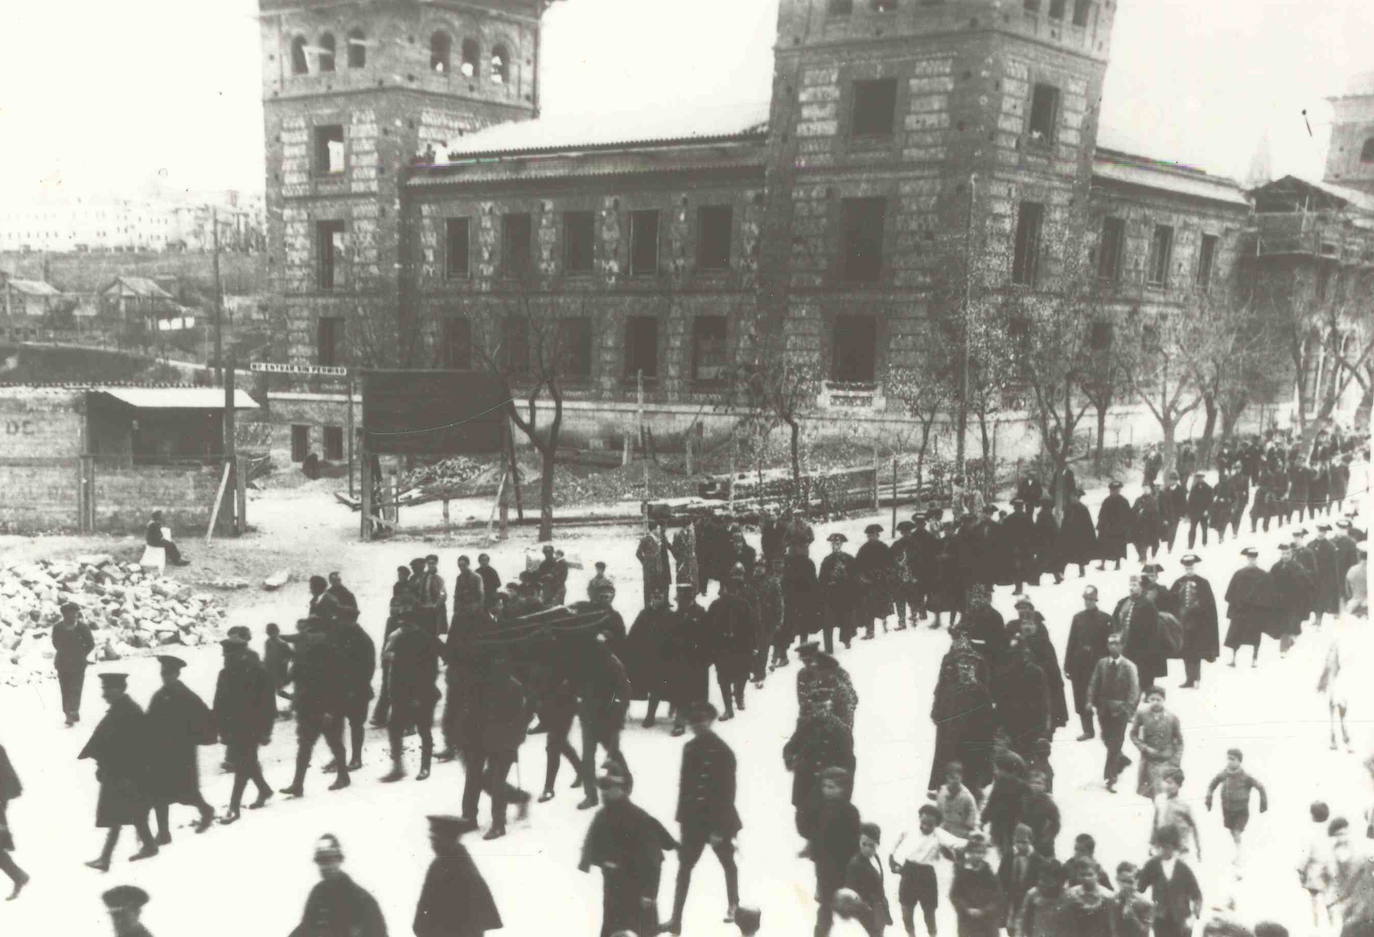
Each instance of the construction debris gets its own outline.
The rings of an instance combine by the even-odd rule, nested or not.
[[[50,675],[53,653],[51,630],[61,619],[61,605],[70,601],[81,609],[81,618],[90,629],[95,640],[94,659],[101,662],[154,654],[167,645],[199,646],[219,639],[225,613],[217,598],[199,594],[184,584],[142,569],[137,563],[119,563],[110,555],[95,554],[64,561],[40,561],[0,569],[0,680],[14,686]]]

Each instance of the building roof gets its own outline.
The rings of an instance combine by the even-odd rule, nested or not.
[[[1341,207],[1353,207],[1358,211],[1374,214],[1374,196],[1359,190],[1293,174],[1289,174],[1273,181],[1252,191],[1252,196],[1261,199],[1274,195],[1295,194],[1311,195],[1319,201],[1333,200]]]
[[[1213,175],[1193,168],[1099,147],[1095,155],[1093,169],[1094,178],[1116,183],[1168,192],[1186,197],[1208,200],[1247,208],[1249,203],[1240,185],[1232,179]]]
[[[147,277],[120,275],[110,285],[104,288],[103,293],[107,293],[117,288],[123,293],[145,298],[172,299],[171,295],[153,280]]]
[[[102,393],[130,406],[140,409],[168,409],[223,410],[225,401],[225,392],[222,388],[189,386],[145,387],[91,386],[90,391]],[[258,404],[246,392],[236,389],[234,393],[234,409],[258,409]]]
[[[8,286],[18,292],[34,296],[60,296],[62,292],[44,281],[9,277],[3,280]]]

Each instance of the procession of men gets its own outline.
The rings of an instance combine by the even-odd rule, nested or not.
[[[261,654],[242,625],[221,640],[222,668],[205,699],[181,680],[185,657],[158,656],[162,685],[144,707],[130,697],[124,672],[99,672],[106,713],[80,754],[98,766],[97,825],[107,832],[91,869],[110,871],[123,826],[132,826],[139,843],[127,859],[141,863],[175,847],[173,808],[194,809],[193,836],[240,822],[250,783],[255,811],[274,800],[322,797],[309,771],[323,739],[331,792],[347,789],[364,769],[368,724],[385,729],[386,785],[427,781],[444,762],[461,761],[465,776],[451,814],[430,817],[436,862],[463,880],[488,930],[500,926],[499,906],[457,838],[473,830],[495,841],[528,816],[534,796],[512,780],[525,741],[544,733],[547,768],[539,803],[556,799],[559,764],[568,761],[581,796],[574,809],[592,812],[581,868],[600,867],[604,891],[602,935],[693,932],[684,912],[695,865],[709,844],[725,876],[727,922],[754,922],[733,841],[751,821],[735,804],[736,776],[767,753],[732,748],[715,730],[716,723],[745,722],[731,737],[746,738],[755,697],[784,676],[797,697],[796,725],[781,754],[792,779],[792,821],[816,873],[816,935],[828,934],[856,912],[870,934],[881,932],[882,883],[850,900],[867,826],[852,797],[867,758],[855,742],[855,722],[880,719],[842,662],[858,643],[913,629],[950,633],[931,698],[935,738],[924,797],[943,805],[946,785],[971,797],[983,820],[962,831],[959,864],[987,829],[986,846],[1020,883],[1019,830],[1026,826],[1035,858],[1055,861],[1051,754],[1070,735],[1106,748],[1100,783],[1113,794],[1127,766],[1137,764],[1136,792],[1166,810],[1186,731],[1167,707],[1173,692],[1206,692],[1224,649],[1258,667],[1265,636],[1286,656],[1306,630],[1361,618],[1365,549],[1358,519],[1344,513],[1354,441],[1318,444],[1308,462],[1276,439],[1221,446],[1215,472],[1170,470],[1159,492],[1151,456],[1133,502],[1114,479],[1094,521],[1073,478],[1019,478],[1006,510],[921,507],[895,524],[867,523],[857,544],[842,530],[819,533],[798,506],[741,520],[712,514],[684,519],[649,519],[632,552],[641,570],[643,606],[628,627],[615,601],[625,597],[598,561],[582,601],[568,596],[570,558],[553,545],[506,583],[486,555],[422,556],[397,569],[379,641],[370,635],[357,599],[338,572],[310,578],[308,604],[288,632],[271,623]],[[675,836],[634,801],[636,745],[622,734],[631,702],[643,700],[645,731],[666,711],[669,736],[692,735],[683,748]],[[316,845],[323,884],[295,934],[325,937],[341,909],[376,906],[366,891],[338,891],[342,846],[328,835]],[[76,726],[81,705],[73,674],[90,651],[76,613],[53,632],[66,724]],[[294,773],[271,786],[259,755],[285,716],[295,721]],[[1035,599],[1057,585],[1081,597],[1060,653]],[[218,819],[202,788],[197,749],[218,745],[233,787]],[[1240,527],[1246,509],[1255,535],[1281,531],[1280,558],[1266,570]],[[1208,532],[1242,567],[1227,582],[1207,578]],[[657,909],[662,854],[679,853],[673,901],[666,917]],[[999,909],[1015,935],[1031,881],[1001,894]],[[427,881],[421,902],[456,920],[469,908]],[[1098,578],[1130,562],[1128,546],[1137,554],[1125,594],[1099,594]],[[426,921],[417,911],[415,934],[458,933]],[[1181,661],[1182,684],[1163,685],[1173,660]],[[358,933],[386,932],[370,910]],[[1016,614],[1006,617],[993,605],[999,589]],[[903,882],[929,873],[893,865]],[[418,736],[418,763],[406,754],[412,736]],[[1152,834],[1150,850],[1173,848]]]

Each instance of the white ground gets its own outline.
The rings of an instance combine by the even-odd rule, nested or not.
[[[154,896],[144,920],[154,934],[199,935],[285,934],[293,927],[315,874],[309,858],[315,837],[333,831],[343,842],[350,874],[379,898],[393,934],[409,933],[416,898],[429,857],[424,816],[432,812],[458,812],[463,772],[457,764],[439,766],[430,781],[378,785],[387,763],[384,735],[369,729],[364,769],[345,793],[327,793],[328,777],[313,767],[304,800],[276,799],[235,826],[193,835],[191,808],[175,808],[176,842],[151,862],[128,864],[135,840],[127,830],[111,873],[102,876],[80,864],[98,853],[102,833],[92,827],[96,790],[93,765],[75,758],[103,710],[92,671],[79,728],[63,730],[55,683],[0,694],[0,734],[27,789],[9,809],[20,861],[34,879],[17,903],[0,903],[0,932],[19,935],[104,933],[107,925],[98,894],[115,883],[138,883]],[[1185,792],[1203,818],[1203,885],[1209,904],[1234,895],[1243,917],[1279,919],[1296,934],[1307,933],[1305,899],[1293,871],[1307,827],[1307,804],[1318,795],[1355,822],[1373,798],[1361,760],[1371,749],[1372,694],[1363,687],[1351,713],[1357,753],[1328,751],[1324,703],[1315,690],[1329,631],[1307,634],[1286,661],[1267,640],[1260,670],[1208,665],[1201,690],[1177,691],[1179,663],[1164,682],[1186,731]],[[884,829],[884,853],[923,800],[934,733],[929,717],[932,685],[948,635],[923,628],[858,643],[841,657],[862,697],[857,716],[857,806]],[[738,843],[743,899],[764,909],[765,934],[806,935],[814,913],[812,867],[800,858],[780,751],[795,722],[794,666],[774,673],[761,693],[750,688],[745,714],[719,728],[740,759],[739,806],[745,825]],[[578,798],[564,764],[556,801],[539,806],[502,841],[468,843],[496,896],[509,935],[593,935],[600,925],[599,873],[577,873],[578,850],[590,816],[573,808]],[[254,506],[265,536],[299,544],[324,566],[340,569],[360,599],[366,627],[379,634],[394,567],[415,555],[439,551],[446,574],[459,551],[475,554],[486,546],[478,535],[446,544],[352,542],[356,516],[305,496]],[[1144,859],[1150,804],[1135,795],[1132,768],[1115,796],[1101,788],[1101,742],[1075,743],[1076,725],[1055,738],[1056,798],[1065,817],[1059,854],[1066,855],[1076,832],[1093,832],[1103,864]],[[1271,812],[1252,819],[1245,879],[1236,885],[1229,875],[1231,848],[1218,813],[1202,813],[1202,791],[1232,745],[1246,750],[1246,766],[1270,788]],[[637,727],[643,704],[635,704],[624,740],[640,803],[671,827],[682,739]],[[641,597],[631,537],[624,528],[573,530],[559,536],[570,552],[606,560],[621,589],[617,605],[630,621]],[[725,905],[722,877],[709,850],[697,867],[684,933],[705,936],[738,933],[720,921]],[[306,587],[300,582],[243,604],[232,620],[251,625],[258,644],[266,620],[290,624],[305,606]],[[1031,589],[1060,649],[1084,581]],[[1240,561],[1238,542],[1203,549],[1203,572],[1220,594]],[[287,784],[295,734],[281,722],[265,761],[269,783]],[[204,748],[202,774],[207,797],[222,809],[231,781],[218,770],[220,748]],[[194,652],[186,682],[208,699],[218,665],[218,649]],[[522,748],[520,779],[537,794],[543,780],[543,737],[535,736]],[[491,551],[495,567],[510,577],[533,538],[525,531]],[[127,663],[134,698],[145,702],[158,682],[153,661]],[[1127,570],[1088,574],[1108,605],[1125,593]],[[666,861],[659,909],[666,915],[671,902],[675,860]],[[1278,536],[1241,537],[1261,547],[1265,566],[1274,561]],[[854,540],[870,517],[835,524]],[[588,571],[574,571],[569,594],[581,594]],[[1010,615],[1009,589],[1000,588],[995,603]],[[1176,559],[1164,558],[1166,582],[1180,572]],[[947,905],[941,931],[954,933]],[[894,914],[896,882],[888,877]]]

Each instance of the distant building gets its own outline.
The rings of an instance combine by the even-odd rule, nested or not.
[[[191,203],[178,199],[50,199],[34,205],[0,207],[0,251],[37,252],[207,250],[212,247],[212,213],[217,219],[222,250],[235,251],[260,251],[263,241],[262,201],[240,198],[237,192],[209,195],[204,200]]]

